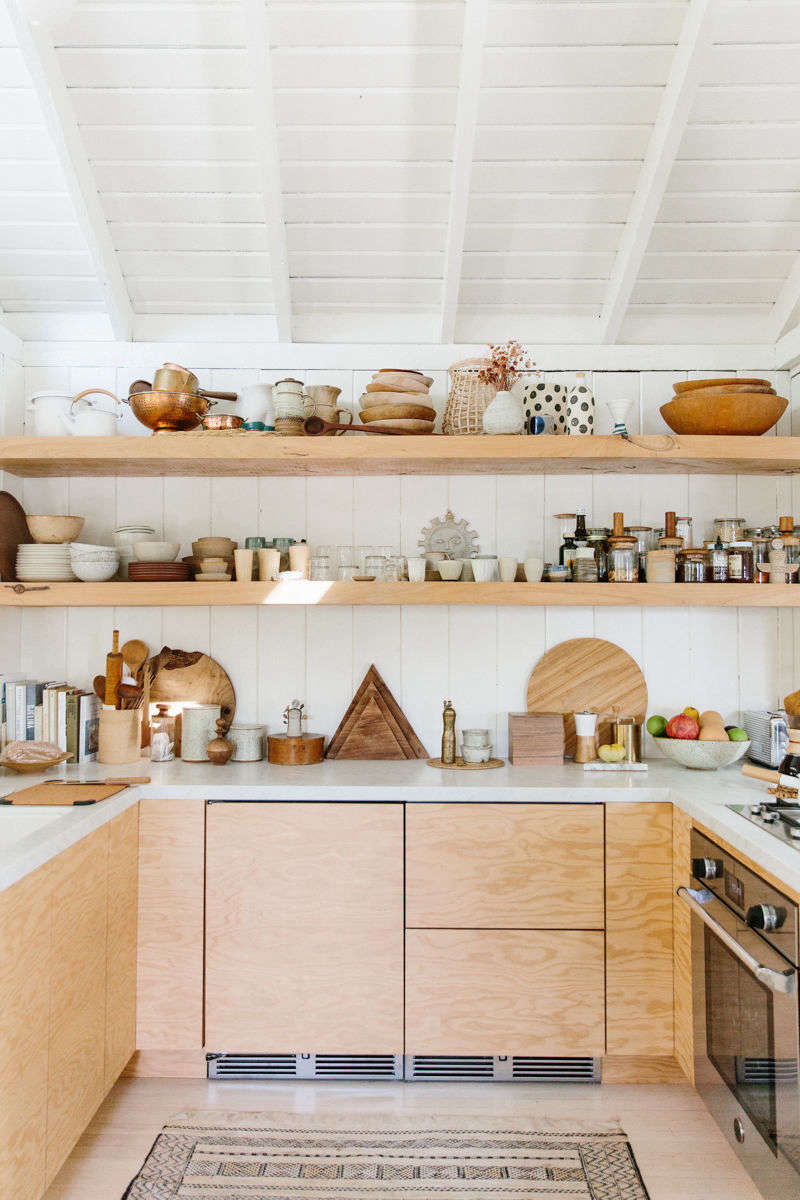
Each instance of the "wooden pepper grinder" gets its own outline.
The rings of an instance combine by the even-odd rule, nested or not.
[[[455,729],[456,713],[450,700],[445,700],[443,711],[443,726],[441,760],[443,765],[453,765],[456,761],[456,744]]]
[[[598,714],[585,711],[581,713],[573,713],[576,732],[576,748],[574,758],[575,763],[585,763],[593,761],[597,758],[596,747]]]
[[[226,765],[234,751],[234,746],[225,736],[228,726],[226,720],[221,717],[216,721],[217,737],[208,743],[206,749],[209,760],[216,765]]]

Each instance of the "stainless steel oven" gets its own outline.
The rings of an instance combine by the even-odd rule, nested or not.
[[[709,839],[695,831],[691,834],[693,887],[677,889],[679,897],[692,911],[692,958],[696,1088],[767,1200],[800,1200],[800,1043],[798,1001],[798,906]]]

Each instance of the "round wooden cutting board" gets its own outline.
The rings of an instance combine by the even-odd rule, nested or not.
[[[573,713],[586,710],[599,713],[598,728],[600,744],[609,740],[611,721],[617,717],[633,717],[644,721],[647,709],[647,688],[643,674],[635,660],[624,650],[613,643],[598,638],[578,638],[565,641],[554,647],[541,658],[530,675],[527,688],[527,711],[538,713],[560,713],[564,716],[565,736],[565,755],[574,755],[576,743]]]

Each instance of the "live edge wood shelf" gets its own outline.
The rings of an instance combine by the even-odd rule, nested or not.
[[[126,607],[299,605],[303,606],[418,605],[561,606],[694,607],[747,607],[800,608],[800,586],[741,584],[483,583],[439,582],[413,583],[299,582],[269,583],[146,583],[112,582],[102,583],[0,584],[0,607]]]
[[[800,437],[680,437],[672,434],[636,436],[629,440],[611,436],[571,437],[458,436],[398,437],[353,435],[331,438],[287,438],[255,433],[229,435],[191,432],[138,437],[0,437],[0,469],[19,476],[135,476],[384,475],[616,473],[790,474],[800,472]]]

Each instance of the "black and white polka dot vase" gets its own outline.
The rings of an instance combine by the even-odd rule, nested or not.
[[[530,434],[541,432],[548,434],[564,434],[567,430],[566,424],[567,402],[567,387],[560,383],[550,383],[540,380],[524,384],[523,400],[525,414],[525,433]],[[541,418],[544,422],[544,429],[536,428],[539,423],[535,418]]]
[[[571,435],[590,435],[594,433],[595,410],[595,401],[592,391],[585,382],[578,382],[567,394],[565,410],[566,424],[566,434]]]

